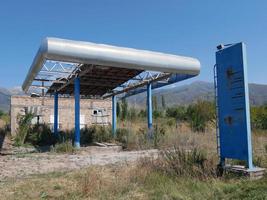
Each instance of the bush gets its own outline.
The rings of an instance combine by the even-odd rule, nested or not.
[[[88,128],[82,129],[80,134],[81,136],[81,143],[82,145],[89,144],[95,142],[108,142],[112,140],[112,135],[110,127],[103,126],[99,126],[95,125]]]
[[[163,113],[162,112],[158,110],[154,110],[153,113],[153,118],[156,119],[162,117],[163,117]]]
[[[41,146],[52,145],[56,143],[56,139],[55,137],[48,126],[46,124],[42,124],[38,125],[37,124],[32,127],[34,128],[30,128],[25,141],[27,143],[29,143],[35,146]]]
[[[168,119],[167,122],[166,122],[169,127],[171,127],[175,125],[176,123],[175,119],[171,118],[172,119]]]
[[[170,108],[167,108],[166,113],[167,117],[176,119],[178,121],[188,121],[190,124],[193,131],[199,131],[204,132],[209,121],[210,122],[215,122],[215,108],[214,103],[213,103],[206,101],[198,101],[196,104],[190,105],[187,107],[183,106],[179,106]],[[172,125],[174,124],[169,124]]]
[[[93,131],[96,130],[91,127],[87,128],[89,127],[84,127],[86,128],[81,129],[80,134],[80,144],[83,145],[91,144],[93,141]]]
[[[153,128],[154,129],[149,130],[142,128],[139,129],[137,133],[137,140],[138,148],[141,149],[158,148],[160,147],[163,142],[164,138],[164,136],[166,133],[166,128],[163,126],[154,125]]]
[[[216,166],[215,161],[211,160],[208,160],[206,155],[204,152],[197,149],[196,148],[191,151],[188,151],[174,147],[174,148],[167,150],[162,151],[159,157],[159,162],[157,166],[157,168],[165,173],[170,175],[173,176],[173,175],[187,177],[195,178],[204,179],[211,177],[216,177]]]
[[[17,133],[15,137],[15,145],[18,146],[25,144],[25,141],[27,137],[27,134],[30,132],[31,128],[31,121],[33,118],[33,114],[29,113],[28,114],[22,115],[18,115],[18,125],[19,125]]]
[[[251,109],[251,120],[252,128],[257,129],[262,129],[266,130],[267,128],[267,105],[263,105],[265,106],[253,107]]]
[[[208,122],[214,122],[215,118],[215,108],[213,103],[205,101],[198,101],[196,104],[188,106],[186,114],[188,114],[187,115],[193,131],[197,131],[204,132],[206,128]]]
[[[187,112],[187,108],[183,106],[179,106],[175,107],[167,108],[166,112],[166,116],[171,118],[175,118],[177,120],[182,121],[186,121],[188,119]]]
[[[73,153],[75,152],[75,148],[73,146],[71,141],[65,141],[67,142],[60,143],[55,145],[52,149],[53,152],[60,153]]]

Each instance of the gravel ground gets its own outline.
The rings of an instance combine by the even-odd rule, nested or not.
[[[143,157],[156,157],[158,153],[158,150],[135,151],[121,151],[121,148],[117,146],[109,147],[99,147],[93,146],[89,147],[82,147],[77,153],[73,154],[69,154],[43,153],[32,153],[32,149],[21,151],[27,153],[17,153],[20,151],[16,150],[8,154],[4,154],[0,155],[0,181],[3,181],[9,178],[19,178],[24,177],[28,175],[45,173],[59,171],[67,171],[76,169],[80,169],[92,165],[103,165],[120,163],[127,162],[133,162]]]

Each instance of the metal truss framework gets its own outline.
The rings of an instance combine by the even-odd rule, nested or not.
[[[47,60],[43,65],[42,69],[41,70],[35,78],[30,88],[29,92],[41,93],[46,92],[47,92],[50,87],[53,83],[65,83],[69,76],[70,76],[74,75],[79,68],[79,64],[75,63],[62,62]]]
[[[82,77],[86,72],[92,68],[90,67],[85,71],[81,71],[81,64],[73,63],[61,62],[57,61],[47,60],[43,65],[42,69],[35,78],[29,90],[32,94],[32,92],[44,95],[47,93],[53,84],[58,84],[61,86],[57,88],[57,92],[63,89],[68,85],[73,82],[74,78],[78,76]],[[107,98],[118,95],[126,97],[140,93],[145,92],[147,84],[151,84],[153,89],[161,87],[175,83],[185,79],[193,77],[192,75],[175,74],[160,72],[147,71],[143,71],[136,76],[126,81],[119,85],[114,89],[109,91],[100,98]],[[71,95],[70,93],[66,95]],[[49,93],[51,94],[51,90]]]

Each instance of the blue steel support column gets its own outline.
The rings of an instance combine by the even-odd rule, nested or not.
[[[152,91],[151,84],[150,82],[147,86],[147,115],[148,129],[151,130],[152,130]]]
[[[54,134],[57,138],[58,134],[58,92],[55,92],[54,95]]]
[[[116,131],[117,115],[117,101],[116,96],[112,96],[112,134],[114,138],[116,135]]]
[[[75,78],[74,87],[75,104],[75,128],[74,143],[74,147],[79,148],[80,148],[80,78],[78,77]]]
[[[252,146],[251,129],[251,123],[250,110],[249,95],[248,80],[247,73],[248,75],[247,68],[247,60],[246,47],[244,43],[242,44],[243,54],[243,65],[244,82],[245,100],[245,106],[247,125],[247,147],[248,151],[247,160],[247,165],[250,170],[252,170],[254,169],[252,151]]]

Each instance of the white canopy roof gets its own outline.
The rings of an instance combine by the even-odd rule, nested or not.
[[[25,92],[26,92],[43,66],[43,63],[47,60],[51,60],[84,64],[90,64],[104,66],[142,70],[147,70],[181,74],[196,75],[200,73],[200,62],[194,58],[174,55],[150,51],[127,48],[101,44],[97,44],[88,42],[68,40],[55,38],[45,38],[42,43],[36,55],[22,87]]]

